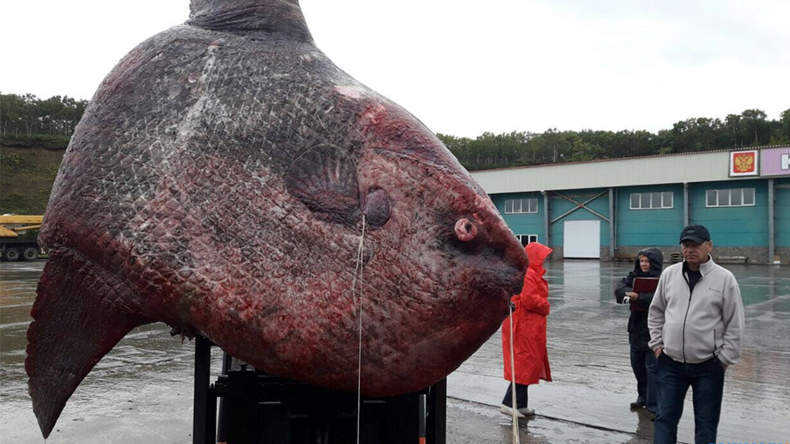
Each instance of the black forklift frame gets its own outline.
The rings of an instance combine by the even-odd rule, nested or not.
[[[272,404],[272,396],[296,396],[308,394],[313,399],[319,399],[330,404],[339,400],[348,402],[349,394],[324,390],[281,378],[252,371],[230,371],[230,356],[224,355],[222,373],[213,384],[210,380],[212,341],[197,335],[195,342],[195,368],[193,424],[193,444],[214,444],[218,443],[239,444],[264,442],[274,444],[292,444],[262,439],[257,410],[259,405]],[[397,422],[394,433],[415,438],[415,444],[446,444],[446,378],[429,387],[416,393],[386,398],[362,398],[365,408],[380,409],[384,403],[389,420]],[[219,417],[216,413],[219,399]],[[357,395],[351,394],[354,400]]]

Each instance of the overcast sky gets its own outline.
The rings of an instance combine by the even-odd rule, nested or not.
[[[493,132],[597,129],[602,130],[644,129],[655,132],[689,117],[719,117],[753,108],[763,109],[771,120],[790,107],[790,0],[744,0],[646,1],[634,0],[396,0],[300,0],[316,44],[343,70],[411,111],[433,131],[458,136],[475,137],[485,131]],[[103,78],[128,51],[149,36],[187,20],[189,0],[140,0],[128,2],[101,0],[0,0],[0,35],[3,43],[0,58],[0,91],[4,93],[32,93],[43,99],[58,94],[89,100]]]

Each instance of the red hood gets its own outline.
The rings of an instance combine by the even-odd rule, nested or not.
[[[546,246],[537,242],[532,242],[525,247],[525,251],[529,258],[529,268],[531,268],[538,272],[546,272],[543,269],[543,264],[545,260],[553,250]]]

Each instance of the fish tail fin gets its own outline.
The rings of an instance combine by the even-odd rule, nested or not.
[[[113,348],[127,333],[137,326],[146,323],[143,318],[120,306],[121,292],[128,291],[113,275],[75,252],[59,252],[52,255],[45,267],[37,289],[37,297],[31,312],[32,322],[28,328],[25,367],[29,379],[28,385],[34,411],[44,438],[49,436],[66,403],[82,380],[107,352]]]

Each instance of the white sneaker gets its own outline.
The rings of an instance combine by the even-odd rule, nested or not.
[[[534,416],[535,414],[535,410],[530,408],[524,408],[522,409],[518,409],[518,411],[522,414],[526,416]]]
[[[514,411],[512,408],[502,404],[500,408],[500,412],[504,414],[512,417],[514,413]],[[525,415],[520,411],[516,411],[516,417],[519,418],[525,418]]]

